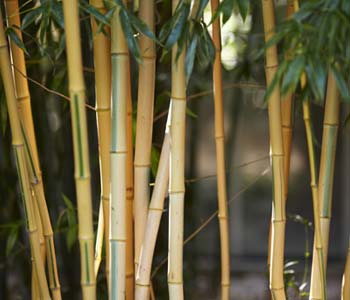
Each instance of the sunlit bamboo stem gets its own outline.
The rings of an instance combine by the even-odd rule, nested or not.
[[[326,100],[325,101],[325,111],[323,129],[321,156],[318,184],[318,201],[320,208],[320,227],[322,240],[324,277],[326,277],[328,250],[329,230],[331,215],[331,210],[333,187],[334,170],[337,138],[339,122],[339,109],[340,103],[338,98],[339,96],[334,76],[330,73],[328,77]],[[322,299],[322,289],[318,286],[321,282],[320,277],[320,266],[317,257],[317,249],[314,248],[313,257],[311,277],[310,296],[310,300]]]
[[[168,255],[169,259],[168,268],[168,278],[169,300],[180,300],[184,298],[183,285],[183,241],[184,219],[184,203],[185,187],[184,183],[185,161],[185,132],[186,110],[186,87],[185,64],[185,50],[183,50],[176,60],[178,45],[176,44],[172,50],[171,99],[172,103],[171,124],[170,130],[171,142],[169,187],[169,246]],[[179,0],[173,0],[172,5],[173,13],[178,5]]]
[[[142,250],[140,254],[139,268],[137,269],[136,282],[135,299],[140,300],[148,300],[150,297],[150,282],[151,270],[154,252],[161,219],[164,207],[164,201],[168,187],[169,175],[169,164],[170,142],[169,130],[171,115],[171,107],[169,110],[167,125],[160,158],[156,178],[151,200],[148,211],[147,221]]]
[[[104,229],[106,256],[106,272],[107,282],[109,282],[109,243],[108,239],[109,235],[109,216],[110,194],[110,142],[111,118],[110,114],[111,92],[111,62],[110,58],[111,52],[110,39],[103,32],[97,33],[98,25],[93,16],[91,20],[92,25],[95,75],[95,86],[96,104],[97,122],[99,145],[100,172],[101,186],[101,201],[98,228],[98,233],[96,241],[95,268],[95,275],[97,275],[101,259],[103,232]],[[107,13],[102,0],[90,0],[90,4],[96,8],[102,14]],[[109,27],[104,30],[109,31]]]
[[[18,104],[19,113],[21,118],[28,146],[33,170],[33,174],[35,178],[31,178],[31,183],[35,193],[35,197],[39,211],[40,216],[43,227],[43,233],[45,240],[48,271],[49,277],[50,289],[54,300],[60,300],[61,296],[60,285],[57,268],[55,248],[54,244],[52,227],[48,210],[45,197],[43,184],[41,176],[41,171],[35,137],[30,100],[30,96],[27,79],[24,75],[26,75],[25,57],[22,49],[21,49],[13,42],[10,43],[11,49],[13,65],[13,71],[15,82],[16,93]],[[20,17],[18,4],[18,0],[6,0],[5,4],[9,24],[20,28]],[[20,30],[17,30],[18,37],[22,40],[22,34]]]
[[[285,300],[286,298],[284,287],[283,269],[284,259],[285,221],[286,223],[285,200],[284,167],[284,157],[282,131],[280,92],[278,85],[271,94],[268,105],[269,116],[270,142],[272,160],[273,180],[273,196],[272,219],[271,241],[270,262],[270,287],[273,300]],[[265,40],[268,41],[273,37],[275,24],[274,9],[274,2],[271,0],[262,0]],[[277,46],[272,46],[266,50],[266,78],[268,86],[272,82],[278,67]]]
[[[216,18],[212,24],[213,40],[216,51],[215,59],[213,69],[214,108],[215,112],[215,134],[216,146],[217,168],[217,181],[218,201],[219,211],[218,216],[219,220],[220,232],[221,260],[221,299],[230,299],[230,258],[229,235],[229,227],[227,201],[226,179],[225,158],[225,143],[224,124],[223,101],[221,54],[221,43],[220,18]],[[211,9],[213,14],[218,9],[219,1],[217,0],[211,0]]]
[[[134,204],[135,226],[135,270],[137,270],[144,233],[147,220],[147,214],[149,202],[149,180],[153,122],[154,93],[155,83],[155,68],[156,64],[155,57],[155,45],[153,41],[144,35],[140,35],[140,47],[142,60],[139,66],[138,99],[137,112],[136,135],[135,148],[135,160],[134,164],[135,170],[135,195]],[[139,2],[139,18],[144,21],[151,30],[154,30],[154,0],[145,0]]]
[[[126,170],[126,300],[134,300],[134,282],[135,278],[134,271],[134,238],[133,217],[134,183],[134,168],[133,164],[134,160],[133,147],[133,116],[132,97],[131,93],[130,70],[130,60],[128,63],[128,72],[126,78],[128,82],[127,115],[127,125],[126,131],[127,137],[127,147]]]
[[[78,235],[80,246],[81,270],[81,281],[83,296],[83,300],[92,300],[96,299],[96,283],[94,271],[94,237],[92,217],[92,208],[90,178],[90,171],[89,154],[85,105],[85,87],[83,75],[80,36],[79,17],[78,0],[63,0],[64,17],[66,37],[66,47],[68,63],[68,69],[69,89],[71,101],[70,103],[72,124],[75,172],[78,214],[79,230]]]
[[[350,243],[349,246],[347,252],[346,263],[342,281],[342,296],[341,300],[349,300],[350,298]],[[349,244],[350,242],[350,240],[349,239]]]
[[[110,218],[110,256],[111,254],[110,267],[111,272],[110,279],[110,299],[125,299],[126,267],[126,181],[127,137],[126,122],[127,114],[127,100],[130,94],[128,90],[130,86],[127,79],[129,66],[129,58],[127,45],[121,25],[119,15],[120,7],[118,6],[115,10],[112,20],[111,27],[111,48],[112,70],[112,124],[111,151],[111,195]]]
[[[3,25],[2,14],[0,9],[0,70],[5,92],[12,136],[12,141],[20,185],[22,198],[23,198],[26,215],[27,226],[31,248],[31,253],[33,261],[33,266],[36,272],[40,292],[42,299],[47,300],[51,299],[46,279],[44,264],[41,258],[40,244],[38,230],[31,193],[25,154],[24,144],[17,107],[14,84],[12,76],[10,60],[8,49],[7,42]]]

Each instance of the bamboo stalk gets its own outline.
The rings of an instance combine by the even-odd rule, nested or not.
[[[285,203],[284,162],[284,157],[282,131],[280,92],[278,85],[271,94],[268,105],[270,136],[270,143],[272,160],[273,180],[273,196],[272,219],[271,241],[270,266],[270,288],[273,300],[282,300],[286,299],[283,274],[284,256],[285,224],[286,220]],[[265,38],[266,41],[273,37],[275,24],[274,9],[274,4],[272,0],[263,0],[262,3],[264,26]],[[273,46],[266,50],[266,78],[268,86],[271,83],[277,71],[278,64],[277,47]]]
[[[24,130],[24,137],[26,137],[28,152],[29,158],[31,159],[33,176],[31,182],[34,192],[42,224],[44,238],[45,238],[47,262],[51,294],[54,300],[60,300],[61,296],[60,285],[57,267],[55,249],[53,237],[53,232],[45,197],[37,148],[35,137],[30,100],[30,96],[26,74],[25,58],[23,51],[12,41],[10,45],[12,55],[13,69],[18,107]],[[6,0],[5,3],[8,20],[8,25],[13,26],[20,27],[20,17],[18,4],[18,0]],[[22,34],[20,30],[17,30],[18,37],[22,40]]]
[[[127,149],[127,133],[126,129],[127,107],[127,99],[129,95],[129,85],[127,79],[129,64],[129,58],[127,44],[121,26],[119,15],[120,8],[117,6],[112,18],[111,29],[112,88],[112,127],[111,150],[111,195],[110,218],[110,247],[111,255],[110,268],[111,272],[110,283],[110,299],[125,299],[126,267],[126,171]]]
[[[0,71],[4,86],[12,136],[12,142],[20,184],[22,197],[26,214],[27,229],[28,229],[33,265],[37,275],[40,292],[42,299],[47,300],[51,299],[46,279],[45,270],[41,255],[38,229],[35,217],[33,204],[29,181],[23,140],[17,107],[14,84],[11,69],[10,59],[7,47],[7,42],[4,30],[1,9],[0,11]]]
[[[164,202],[168,186],[169,178],[169,165],[170,143],[170,133],[171,107],[169,111],[166,129],[164,138],[154,187],[151,200],[148,211],[147,221],[142,250],[140,254],[139,267],[137,271],[136,279],[135,298],[138,300],[148,300],[150,297],[151,271],[152,264],[155,247],[161,219],[164,207]]]
[[[96,282],[94,272],[94,237],[92,217],[92,208],[90,178],[90,170],[87,128],[85,105],[85,87],[83,75],[80,39],[79,17],[78,0],[63,0],[63,7],[66,37],[66,47],[68,63],[68,71],[69,87],[71,102],[70,101],[72,125],[74,154],[75,174],[79,229],[78,235],[80,246],[81,268],[81,282],[83,297],[84,300],[92,300],[96,299]]]
[[[323,130],[321,156],[319,176],[318,187],[318,200],[320,207],[319,218],[320,216],[320,227],[322,240],[323,256],[323,263],[324,275],[326,278],[328,250],[329,230],[331,215],[331,210],[333,186],[334,170],[337,138],[339,122],[339,109],[340,103],[338,98],[339,96],[334,76],[330,73],[328,77],[327,92],[325,103],[325,110]],[[322,299],[322,291],[318,284],[320,283],[320,265],[317,258],[317,252],[314,247],[312,267],[310,291],[310,300]]]
[[[170,132],[171,140],[170,169],[169,182],[169,246],[168,255],[169,259],[168,268],[168,278],[169,300],[180,300],[184,298],[183,287],[183,241],[184,219],[184,203],[185,187],[184,183],[185,161],[185,132],[186,110],[186,87],[185,64],[185,49],[181,53],[176,60],[178,46],[177,44],[172,48],[171,89],[171,95],[172,107]],[[172,0],[172,8],[174,13],[179,2],[178,0]]]
[[[104,230],[106,255],[106,276],[108,284],[109,282],[109,267],[110,253],[108,237],[109,237],[109,216],[110,194],[110,141],[111,119],[110,115],[111,83],[111,64],[110,57],[111,49],[109,37],[102,33],[97,33],[98,27],[96,20],[92,16],[91,21],[93,36],[94,62],[95,72],[95,83],[96,105],[97,122],[99,145],[100,174],[101,182],[101,202],[99,215],[98,232],[96,243],[95,268],[95,275],[97,275],[101,259],[103,232]],[[90,0],[90,4],[103,14],[107,13],[102,0]]]
[[[213,40],[216,51],[215,59],[213,69],[214,106],[215,114],[215,133],[217,165],[217,180],[218,202],[219,211],[218,215],[220,230],[221,262],[221,299],[230,299],[230,258],[229,235],[229,227],[227,201],[226,179],[225,156],[225,143],[224,124],[223,101],[222,79],[221,58],[221,43],[220,18],[216,18],[213,22]],[[217,0],[211,0],[211,9],[213,14],[218,9],[219,1]]]
[[[346,263],[344,272],[343,276],[342,285],[342,296],[341,300],[349,300],[350,298],[350,241],[349,239],[349,244],[347,252]]]
[[[135,226],[135,270],[137,270],[139,262],[142,245],[147,219],[147,212],[149,204],[150,193],[149,188],[149,180],[151,153],[152,138],[154,101],[155,75],[156,60],[155,45],[153,41],[144,35],[140,35],[140,48],[142,60],[139,66],[138,100],[137,113],[136,134],[135,149],[135,160],[134,164],[135,170],[135,195],[134,204]],[[139,3],[139,18],[146,23],[150,30],[154,31],[154,1],[150,0],[146,0]]]
[[[128,73],[126,77],[128,84],[127,112],[127,125],[126,132],[127,146],[126,169],[126,300],[134,300],[134,255],[134,244],[133,221],[134,180],[133,163],[134,158],[133,149],[133,119],[131,87],[130,76],[130,59],[129,57],[128,68]]]

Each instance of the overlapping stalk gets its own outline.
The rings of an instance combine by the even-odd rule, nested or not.
[[[185,177],[184,179],[185,165],[185,132],[186,110],[186,87],[185,64],[185,49],[183,49],[176,59],[177,54],[178,44],[175,44],[172,50],[171,89],[171,95],[172,107],[170,132],[171,140],[171,144],[169,186],[169,227],[168,278],[169,300],[180,300],[184,298],[183,285],[183,247],[184,215]],[[173,13],[179,2],[178,0],[173,0],[172,5]]]
[[[128,73],[126,78],[128,82],[127,114],[127,127],[126,131],[127,139],[127,147],[126,170],[126,296],[126,300],[134,300],[134,282],[135,278],[134,273],[134,239],[133,220],[134,186],[134,181],[133,162],[134,158],[133,151],[133,114],[131,89],[130,74],[130,60],[129,58],[128,67]]]
[[[26,76],[26,70],[24,52],[12,41],[10,45],[12,56],[14,79],[19,113],[25,133],[29,151],[28,156],[31,163],[32,173],[31,183],[33,188],[42,225],[45,242],[49,281],[51,293],[54,300],[60,300],[61,296],[60,285],[57,268],[55,248],[53,237],[53,232],[49,214],[45,197],[37,148],[35,137],[28,84]],[[20,28],[20,18],[18,0],[6,0],[5,5],[8,18],[8,25]],[[17,30],[18,37],[22,40],[22,34],[20,30]]]
[[[328,251],[329,230],[331,215],[331,210],[333,187],[334,170],[337,138],[339,122],[339,109],[340,103],[338,99],[339,95],[334,76],[330,73],[328,76],[326,100],[325,101],[325,111],[323,129],[322,144],[320,166],[318,186],[318,201],[320,209],[319,215],[320,219],[320,228],[322,240],[324,277],[326,275]],[[310,292],[310,300],[322,299],[322,290],[320,286],[320,265],[318,261],[317,249],[314,246],[313,255]]]
[[[341,300],[349,300],[350,298],[350,238],[347,252],[346,263],[342,281],[342,296]]]
[[[154,93],[155,83],[155,74],[156,60],[155,45],[153,41],[144,35],[140,35],[140,47],[142,60],[139,66],[138,100],[137,111],[136,135],[135,148],[135,160],[134,164],[135,170],[135,194],[134,205],[135,227],[135,270],[137,270],[140,256],[147,218],[147,214],[149,203],[150,194],[149,187],[149,180],[153,122]],[[154,0],[145,0],[139,2],[139,18],[148,26],[150,30],[154,31]]]
[[[223,101],[222,78],[221,53],[221,43],[220,18],[216,18],[212,23],[213,40],[216,51],[213,69],[214,108],[215,114],[215,132],[216,150],[217,172],[217,188],[219,213],[218,213],[220,233],[221,261],[221,299],[230,299],[230,258],[229,235],[229,227],[227,201],[226,178],[225,155],[225,145],[224,124]],[[218,9],[219,1],[217,0],[211,0],[211,9],[213,14]]]
[[[96,299],[96,283],[94,271],[94,237],[92,215],[92,208],[90,178],[90,171],[89,154],[85,105],[85,87],[83,75],[82,60],[80,40],[79,13],[78,4],[78,0],[63,0],[63,7],[66,38],[66,47],[68,63],[68,72],[71,114],[73,137],[74,160],[77,202],[79,231],[78,236],[80,246],[81,268],[81,281],[83,300],[92,300]]]
[[[12,136],[12,142],[17,169],[26,216],[26,223],[29,235],[33,264],[36,274],[41,297],[43,300],[47,300],[51,299],[46,278],[44,264],[41,257],[41,253],[38,228],[35,216],[29,179],[23,138],[20,123],[20,119],[17,107],[17,103],[15,93],[14,82],[12,76],[11,66],[9,52],[8,54],[7,42],[3,25],[2,14],[0,9],[0,71],[5,91],[6,101],[9,117]]]
[[[96,240],[95,269],[95,274],[97,275],[101,259],[103,233],[104,231],[106,255],[106,272],[107,282],[109,282],[109,243],[108,239],[109,235],[109,216],[110,194],[110,142],[111,118],[110,113],[111,91],[111,63],[110,59],[111,51],[110,40],[103,32],[98,33],[98,25],[93,16],[91,20],[92,25],[94,57],[95,80],[96,109],[99,146],[100,173],[101,185],[101,201],[98,228],[98,235]],[[90,0],[90,4],[103,14],[106,10],[102,0]]]
[[[285,200],[284,165],[284,157],[282,133],[281,108],[279,85],[272,92],[268,104],[271,154],[272,158],[273,184],[272,228],[271,233],[270,270],[270,288],[273,300],[285,300],[286,298],[284,287],[283,269],[284,259],[285,221],[286,223]],[[274,9],[274,4],[273,0],[262,0],[263,17],[264,23],[265,40],[268,41],[273,37],[275,24]],[[268,86],[271,83],[277,71],[278,64],[277,47],[273,46],[266,50],[266,78]]]
[[[126,171],[127,149],[127,131],[126,127],[127,109],[127,100],[130,93],[128,90],[130,87],[127,79],[129,66],[129,58],[127,45],[121,25],[119,15],[120,7],[116,7],[112,20],[111,27],[111,49],[112,71],[112,126],[111,149],[111,195],[110,218],[110,269],[111,273],[110,278],[110,299],[125,299],[126,265]]]
[[[148,300],[150,296],[150,284],[151,270],[154,252],[161,219],[164,207],[164,202],[169,180],[169,165],[170,143],[170,133],[171,107],[171,103],[170,105],[166,129],[164,138],[154,187],[150,204],[148,210],[148,214],[142,249],[140,256],[139,265],[136,276],[136,280],[135,299],[140,300]]]

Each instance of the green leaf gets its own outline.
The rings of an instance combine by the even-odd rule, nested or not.
[[[209,1],[210,0],[199,0],[199,3],[197,12],[195,18],[198,21],[202,17],[204,10],[207,5]]]
[[[186,114],[194,119],[197,119],[198,117],[198,115],[193,112],[189,107],[186,107]]]
[[[152,174],[155,178],[156,177],[158,165],[159,163],[160,155],[159,150],[152,145],[151,152],[151,168]]]
[[[186,68],[186,84],[188,84],[188,82],[191,76],[193,69],[196,54],[196,50],[198,41],[198,35],[194,35],[190,41],[190,43],[186,52],[185,66]]]
[[[29,55],[22,40],[19,36],[16,30],[12,27],[8,27],[6,30],[6,33],[10,38],[19,48],[23,50],[26,55]]]
[[[51,11],[53,20],[56,22],[61,29],[64,29],[64,19],[62,6],[55,2],[53,2],[52,5],[53,7]]]
[[[339,88],[340,93],[344,100],[349,101],[350,99],[348,84],[347,85],[346,81],[343,76],[339,71],[338,68],[332,65],[331,67],[332,73],[333,74],[337,84],[338,90]]]
[[[244,22],[249,12],[249,10],[250,4],[248,0],[236,0],[237,5],[241,16]]]
[[[44,10],[44,8],[41,4],[41,6],[32,9],[32,10],[25,14],[24,18],[22,19],[21,26],[21,30],[23,30],[25,29],[40,17]]]
[[[76,224],[75,226],[69,226],[67,233],[66,240],[67,247],[70,252],[72,248],[73,247],[77,240],[78,232]]]
[[[6,244],[6,256],[8,257],[11,253],[18,239],[19,227],[17,226],[13,226],[15,227],[12,227],[9,233]]]
[[[303,72],[305,64],[305,57],[303,56],[297,56],[288,66],[285,75],[284,75],[281,87],[281,93],[284,94],[288,92],[288,91],[293,92],[294,92],[297,85]]]
[[[109,19],[97,9],[93,6],[85,2],[80,2],[80,6],[84,11],[92,16],[98,21],[108,26],[109,25]]]
[[[132,25],[137,31],[146,36],[156,43],[160,44],[159,43],[159,42],[155,35],[144,22],[137,17],[133,14],[129,12],[128,11],[128,16],[130,21]]]

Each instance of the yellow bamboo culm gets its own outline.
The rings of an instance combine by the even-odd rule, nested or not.
[[[170,144],[170,133],[171,107],[171,103],[170,105],[166,129],[163,143],[154,187],[151,200],[148,211],[147,221],[142,250],[140,254],[139,266],[137,271],[136,278],[135,299],[140,300],[148,300],[150,297],[150,288],[151,270],[154,252],[162,214],[163,214],[164,202],[168,186],[169,178],[169,166]]]
[[[152,131],[153,127],[153,116],[154,98],[156,58],[155,45],[153,41],[144,35],[140,35],[140,48],[142,60],[139,66],[138,100],[137,113],[136,134],[135,149],[135,160],[134,164],[135,172],[135,194],[134,205],[135,227],[135,270],[137,270],[144,233],[147,220],[147,214],[150,196],[149,185],[149,178],[151,159]],[[154,0],[145,0],[139,2],[139,18],[154,32]]]
[[[60,284],[58,274],[56,259],[55,247],[53,237],[53,232],[44,192],[40,166],[34,130],[30,100],[30,96],[26,74],[25,57],[22,49],[21,49],[12,41],[10,45],[12,56],[13,66],[13,70],[19,114],[23,124],[24,132],[27,137],[29,151],[31,152],[30,156],[33,166],[33,176],[31,179],[31,183],[34,190],[35,198],[41,220],[45,242],[46,253],[50,288],[52,296],[54,300],[60,300],[61,298]],[[18,0],[6,0],[5,3],[6,11],[8,18],[8,25],[13,26],[20,27],[20,17],[18,4]],[[22,34],[20,30],[17,30],[18,37],[22,40]]]
[[[212,23],[213,40],[216,51],[215,59],[213,69],[214,108],[215,112],[215,136],[216,146],[217,168],[217,181],[218,199],[219,213],[218,213],[220,233],[221,261],[221,299],[226,300],[230,299],[230,258],[229,235],[229,227],[227,201],[226,178],[225,155],[225,145],[224,124],[223,101],[222,79],[221,52],[220,18],[216,18]],[[218,0],[211,0],[211,7],[212,13],[216,12],[218,8],[219,2]]]
[[[170,133],[171,139],[170,169],[169,184],[169,230],[168,263],[168,278],[169,300],[179,300],[184,299],[183,284],[183,248],[184,214],[185,178],[184,179],[185,165],[185,132],[186,110],[186,86],[185,63],[185,50],[182,51],[176,60],[178,45],[176,44],[172,49],[171,94],[172,107]],[[179,0],[172,0],[172,7],[174,13],[178,4]]]
[[[286,298],[284,287],[283,269],[284,261],[285,222],[286,222],[285,202],[284,165],[284,157],[282,131],[280,91],[277,85],[271,94],[268,105],[270,136],[270,143],[272,160],[273,182],[273,195],[272,220],[270,262],[270,288],[273,300],[285,300]],[[264,23],[265,40],[268,41],[273,37],[275,24],[274,9],[274,5],[273,0],[262,0],[263,17]],[[271,83],[277,71],[278,65],[277,47],[273,46],[266,50],[266,78],[268,86]]]
[[[110,262],[110,299],[125,299],[126,287],[126,187],[127,140],[127,100],[130,95],[130,84],[126,77],[129,75],[129,55],[126,40],[124,36],[119,17],[120,7],[116,6],[112,19],[111,28],[111,49],[112,71],[112,116],[111,159],[111,192],[110,215],[110,253],[111,257]]]
[[[126,300],[134,300],[134,281],[135,277],[134,272],[134,239],[133,216],[134,190],[134,175],[133,168],[134,170],[133,162],[134,158],[133,147],[133,116],[132,97],[131,93],[130,70],[130,58],[129,58],[127,74],[128,86],[127,111],[127,126],[126,130],[127,140],[127,147],[126,170],[126,296]]]
[[[6,101],[9,117],[12,136],[12,142],[21,189],[21,193],[24,203],[24,207],[26,214],[26,218],[33,263],[32,264],[36,273],[40,295],[42,300],[49,300],[51,299],[46,278],[45,269],[41,254],[38,228],[36,220],[30,187],[24,144],[17,107],[17,103],[12,75],[10,59],[5,33],[3,25],[2,13],[0,9],[0,71],[5,91]]]
[[[339,111],[340,105],[339,98],[339,94],[334,76],[329,72],[328,78],[326,99],[325,102],[325,109],[321,152],[320,167],[318,183],[318,195],[320,226],[323,254],[323,263],[324,277],[326,278],[328,250],[329,230],[331,215],[331,210],[334,172],[337,138],[339,122]],[[322,299],[322,289],[320,286],[321,281],[320,276],[320,264],[318,260],[317,250],[314,246],[313,257],[311,275],[310,294],[309,300],[317,300]],[[326,282],[324,278],[324,285],[326,286]]]
[[[98,271],[101,260],[103,234],[105,238],[106,260],[106,275],[107,281],[109,284],[109,243],[108,239],[109,235],[109,216],[110,194],[110,144],[111,118],[110,114],[111,108],[111,65],[110,56],[111,51],[110,40],[103,32],[97,33],[98,27],[96,20],[92,17],[91,22],[92,26],[94,57],[95,79],[96,109],[99,146],[100,172],[101,184],[101,197],[98,228],[98,232],[96,240],[95,267],[95,276],[97,276]],[[107,13],[102,0],[90,0],[90,4],[103,14]]]
[[[349,245],[347,252],[346,263],[342,281],[342,296],[341,300],[350,300],[350,243]],[[349,244],[350,242],[350,240],[349,239]]]
[[[72,123],[74,156],[75,174],[77,201],[78,218],[79,230],[78,235],[80,246],[81,268],[81,281],[83,300],[96,300],[96,284],[94,268],[94,237],[92,215],[92,207],[90,177],[90,170],[86,115],[85,104],[85,87],[83,75],[82,60],[80,40],[79,13],[78,0],[63,0],[63,8],[66,38],[66,46],[68,65],[69,90],[71,100],[70,104]]]

